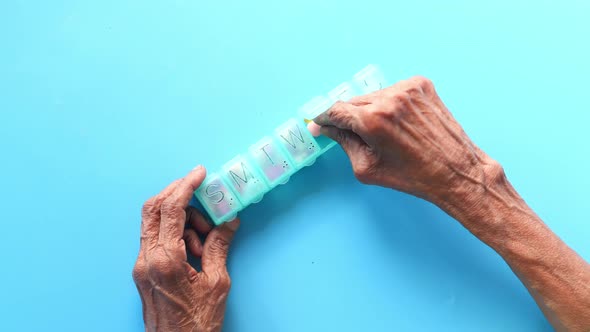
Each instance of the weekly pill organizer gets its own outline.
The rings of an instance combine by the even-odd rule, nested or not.
[[[219,171],[208,175],[200,187],[195,191],[195,195],[206,211],[213,222],[217,225],[234,219],[238,213],[249,205],[260,201],[264,195],[278,185],[287,183],[290,177],[303,167],[312,165],[318,157],[334,146],[336,142],[327,137],[321,135],[314,137],[307,127],[307,123],[322,113],[326,111],[337,101],[341,100],[345,101],[355,96],[374,92],[384,87],[386,83],[383,73],[375,65],[369,65],[353,76],[352,80],[340,84],[326,95],[315,97],[300,108],[297,115],[276,128],[272,134],[263,138],[249,148],[247,152],[238,155],[225,164]]]

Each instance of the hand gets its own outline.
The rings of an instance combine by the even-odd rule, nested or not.
[[[357,97],[347,102],[339,102],[315,119],[315,123],[321,126],[321,133],[337,141],[343,148],[350,158],[355,175],[361,182],[393,188],[435,202],[443,200],[452,188],[461,188],[461,184],[466,181],[485,181],[485,174],[490,171],[501,171],[499,165],[475,146],[439,98],[432,83],[427,78],[415,77],[368,95]]]
[[[239,219],[213,229],[196,209],[187,206],[194,192],[204,180],[206,173],[205,168],[197,167],[184,178],[174,182],[156,196],[150,199],[144,204],[142,212],[141,245],[138,259],[133,270],[133,277],[141,296],[146,331],[220,331],[223,321],[227,296],[230,288],[230,280],[226,267],[226,260],[231,240],[239,225]],[[201,258],[202,272],[197,272],[187,261],[187,248],[194,257]],[[203,246],[196,232],[202,235],[208,234]],[[190,227],[185,230],[185,223]]]
[[[510,184],[501,166],[473,144],[438,96],[431,81],[421,77],[416,77],[368,95],[354,98],[348,102],[339,102],[314,120],[323,134],[339,142],[350,158],[356,177],[362,182],[394,188],[426,199],[436,204],[460,222],[468,229],[502,256],[525,285],[557,331],[590,331],[590,265],[557,237],[527,205]]]

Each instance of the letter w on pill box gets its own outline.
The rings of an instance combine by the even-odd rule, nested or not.
[[[290,177],[303,167],[312,165],[318,157],[334,146],[336,142],[322,135],[314,137],[307,128],[307,123],[329,109],[338,100],[346,101],[355,96],[373,92],[385,87],[386,83],[383,73],[374,65],[369,65],[353,76],[352,80],[342,83],[325,95],[313,98],[299,109],[298,115],[288,120],[276,128],[272,134],[263,138],[251,146],[248,151],[237,156],[223,166],[220,171],[209,174],[201,186],[195,191],[195,195],[216,225],[232,220],[236,217],[237,213],[249,205],[260,201],[264,195],[278,185],[287,183]]]

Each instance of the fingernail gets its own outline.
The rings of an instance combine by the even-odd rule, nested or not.
[[[320,136],[320,132],[321,126],[312,121],[307,124],[307,127],[310,133],[315,137]]]
[[[193,167],[193,171],[199,170],[203,168],[203,166],[201,165],[196,166],[194,169]]]

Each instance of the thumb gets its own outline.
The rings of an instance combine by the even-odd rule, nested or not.
[[[348,156],[351,161],[355,160],[360,152],[362,147],[367,144],[355,133],[349,130],[340,129],[336,127],[330,126],[322,126],[320,129],[321,134],[330,138],[334,140],[340,144]]]
[[[239,226],[240,222],[238,218],[237,218],[232,221],[225,223],[211,230],[206,239],[204,245],[202,257],[202,269],[205,274],[210,275],[222,273],[223,274],[227,273],[226,266],[228,251],[234,235]]]

